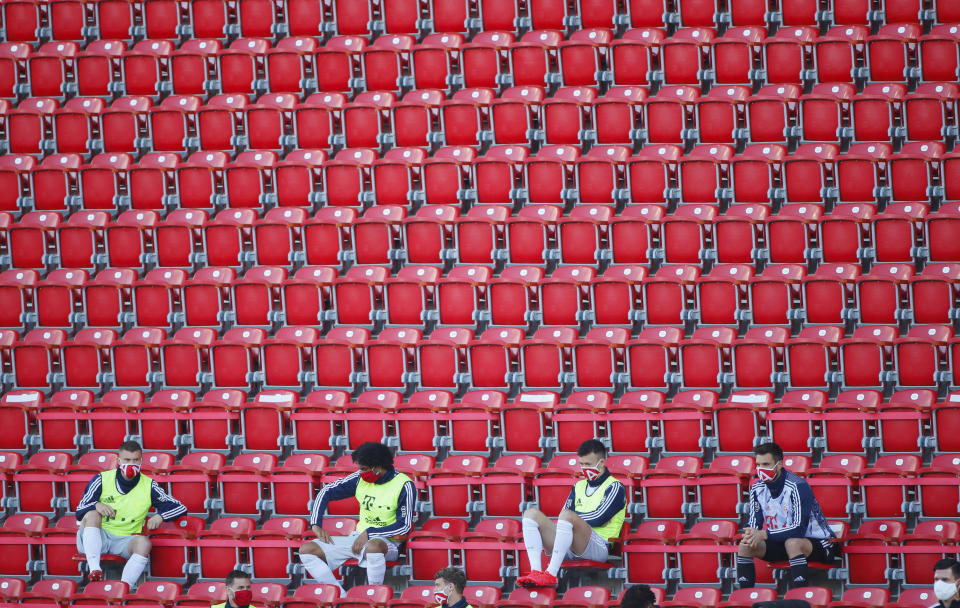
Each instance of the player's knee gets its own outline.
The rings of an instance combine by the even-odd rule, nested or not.
[[[152,543],[147,537],[141,536],[135,536],[131,542],[131,553],[135,553],[143,556],[148,557],[152,547]]]
[[[524,510],[523,517],[526,518],[536,520],[540,519],[543,515],[541,511],[535,507],[531,507]]]
[[[569,509],[563,509],[559,515],[558,519],[562,521],[568,522],[572,524],[581,519],[575,512]]]
[[[325,560],[325,556],[322,550],[317,543],[311,541],[306,543],[300,547],[299,552],[302,555],[311,555],[316,557],[322,560]]]
[[[763,555],[760,552],[760,548],[756,545],[748,545],[744,543],[740,543],[738,546],[737,555],[743,557],[758,557]]]
[[[365,545],[365,553],[381,553],[385,554],[387,552],[388,548],[386,544],[383,540],[379,539],[370,539]]]
[[[89,511],[82,517],[81,522],[82,526],[87,527],[101,527],[102,518],[100,514],[94,510]]]
[[[788,554],[792,556],[803,554],[809,554],[812,548],[809,541],[804,538],[792,538],[785,541],[785,548]]]

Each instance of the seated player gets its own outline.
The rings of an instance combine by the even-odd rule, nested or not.
[[[604,562],[609,555],[610,541],[620,535],[626,512],[626,492],[622,483],[612,477],[605,466],[606,448],[599,440],[591,439],[581,444],[577,453],[582,471],[587,478],[575,483],[556,523],[536,508],[530,508],[523,514],[522,525],[524,543],[531,567],[531,573],[518,578],[517,583],[528,587],[553,586],[557,584],[557,575],[564,559],[579,559]],[[541,552],[545,549],[551,556],[547,569],[542,571]]]
[[[413,482],[408,476],[393,469],[393,454],[388,447],[380,443],[366,442],[353,451],[352,458],[359,470],[322,488],[315,499],[310,522],[318,540],[306,542],[299,550],[301,562],[312,577],[320,583],[336,585],[345,592],[331,571],[354,557],[366,571],[368,584],[383,584],[387,561],[396,559],[399,552],[397,543],[410,532],[415,518],[414,507],[416,494]],[[345,537],[331,537],[321,526],[328,502],[353,497],[360,503],[360,520],[355,532]]]
[[[100,558],[103,553],[122,556],[127,559],[120,579],[133,588],[149,561],[151,541],[140,534],[145,522],[148,530],[156,529],[162,522],[174,520],[188,511],[184,505],[161,489],[157,482],[140,473],[142,458],[142,448],[136,441],[128,441],[121,444],[118,452],[119,468],[102,472],[94,476],[88,484],[76,509],[76,516],[81,526],[77,534],[77,550],[85,554],[90,573],[89,581],[103,580]],[[147,515],[152,506],[158,512],[147,520]]]
[[[783,468],[783,450],[776,443],[768,442],[755,447],[757,481],[751,484],[748,523],[738,547],[737,560],[737,577],[740,588],[749,588],[755,585],[755,557],[769,562],[790,561],[790,587],[794,588],[808,586],[808,561],[833,564],[840,548],[831,540],[835,537],[807,481]]]

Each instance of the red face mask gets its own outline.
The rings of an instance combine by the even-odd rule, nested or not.
[[[776,468],[767,468],[757,467],[756,470],[757,475],[760,480],[766,482],[773,481],[776,476]]]
[[[585,476],[587,480],[591,481],[599,477],[601,473],[598,467],[581,467],[581,470]]]
[[[435,603],[439,605],[445,604],[448,598],[448,594],[441,592],[435,592],[434,597]]]
[[[238,606],[245,606],[249,605],[252,600],[252,590],[248,589],[243,590],[238,590],[234,592],[234,603]]]
[[[368,483],[374,483],[380,478],[380,474],[372,470],[362,471],[360,474],[360,478],[364,481]]]
[[[119,468],[121,472],[126,478],[130,479],[134,477],[139,473],[141,469],[141,465],[137,464],[120,464]]]

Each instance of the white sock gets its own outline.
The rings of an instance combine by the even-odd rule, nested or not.
[[[149,558],[138,554],[133,554],[127,561],[122,571],[121,580],[129,585],[130,589],[133,589],[149,562]]]
[[[386,555],[382,553],[368,553],[364,556],[367,562],[366,572],[368,585],[382,585],[384,580],[386,569]]]
[[[572,544],[573,540],[573,528],[572,523],[564,520],[558,520],[556,528],[556,532],[551,559],[546,571],[553,576],[557,575],[564,559]]]
[[[101,529],[93,526],[87,526],[82,528],[81,535],[82,542],[88,566],[90,571],[101,570],[100,557],[101,559],[102,546]]]
[[[325,561],[314,555],[301,552],[300,557],[301,562],[309,574],[319,583],[329,584],[337,586],[340,590],[341,596],[344,595],[345,591]]]
[[[538,523],[534,520],[529,518],[522,518],[522,525],[523,539],[532,572],[542,570],[542,559],[543,545]]]

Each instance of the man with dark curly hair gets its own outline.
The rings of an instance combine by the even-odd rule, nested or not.
[[[411,531],[413,525],[416,492],[412,480],[406,475],[394,470],[392,453],[386,445],[374,442],[365,442],[352,453],[353,462],[359,467],[357,471],[322,488],[314,501],[310,522],[317,539],[303,544],[299,551],[301,561],[309,574],[318,582],[340,586],[332,571],[349,559],[355,558],[366,571],[368,584],[383,584],[387,561],[396,559],[399,552],[397,543]],[[356,530],[349,536],[332,537],[321,526],[328,502],[356,497],[360,505],[360,518]]]
[[[654,608],[656,604],[656,597],[648,585],[642,584],[630,586],[621,597],[621,604],[622,608]]]

